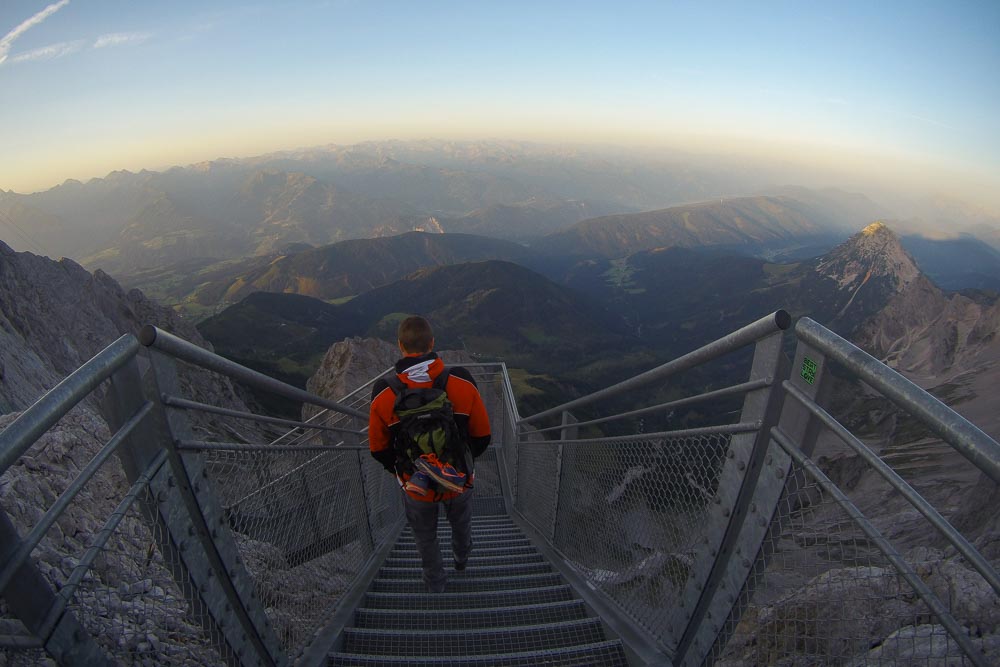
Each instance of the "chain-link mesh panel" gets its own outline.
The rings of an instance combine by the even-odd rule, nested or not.
[[[678,605],[692,565],[701,554],[707,508],[714,501],[730,436],[722,435],[666,439],[637,437],[633,440],[563,445],[560,493],[554,545],[589,583],[619,605],[623,612],[661,642],[666,639],[670,610]]]
[[[171,573],[176,564],[165,563],[158,548],[160,536],[142,517],[139,502],[153,502],[147,490],[129,507],[74,591],[66,586],[131,487],[117,457],[112,456],[103,464],[56,520],[30,555],[30,560],[56,593],[67,601],[67,608],[106,653],[121,664],[154,664],[203,665],[222,664],[230,649],[221,636],[212,635],[196,612],[192,611]],[[0,500],[23,539],[40,520],[46,511],[69,486],[111,436],[103,420],[91,411],[77,406],[0,477]],[[29,664],[47,664],[40,650],[26,652],[6,651],[0,655],[0,665],[9,655],[11,664],[21,664],[30,656]]]
[[[242,559],[254,579],[256,591],[283,646],[294,655],[320,628],[379,543],[385,539],[402,512],[396,481],[362,449],[336,452],[296,451],[214,451],[207,455],[207,466],[240,550]]]
[[[160,546],[170,539],[160,523],[149,524],[137,503],[131,506],[76,591],[69,608],[104,649],[125,665],[222,665],[234,662],[235,656],[204,607],[198,601],[198,595],[180,563],[165,558]],[[155,507],[155,501],[147,491],[140,500],[147,507]],[[179,589],[177,581],[183,581],[187,590]]]
[[[721,642],[717,643],[707,661],[718,665],[851,665],[914,664],[957,665],[972,664],[916,592],[844,510],[801,469],[789,477],[762,549],[733,611],[722,627]],[[1000,663],[1000,643],[992,631],[1000,617],[996,596],[981,578],[957,558],[945,559],[943,552],[927,547],[914,547],[903,554],[920,577],[973,636],[973,644],[986,651],[990,665]]]
[[[517,500],[517,508],[525,518],[544,536],[551,538],[554,525],[557,499],[557,486],[559,447],[551,443],[530,441],[518,443],[517,468],[518,486],[521,490]]]

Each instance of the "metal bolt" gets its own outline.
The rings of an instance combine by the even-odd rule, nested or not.
[[[773,465],[773,456],[769,455],[766,460],[766,465],[770,466]]]
[[[727,458],[729,458],[731,459],[735,457],[735,452],[731,449],[727,451]]]
[[[739,471],[744,471],[746,467],[745,463],[742,461],[737,462],[737,467]]]
[[[744,568],[749,568],[750,566],[751,565],[749,560],[745,558],[742,560],[742,564]]]
[[[756,505],[755,503],[752,503],[750,507],[750,512],[752,513],[756,513],[757,510]]]
[[[780,469],[777,469],[775,474],[779,479],[784,477],[784,471]]]
[[[723,510],[723,516],[725,517],[729,517],[731,513],[729,509],[728,508]]]
[[[156,499],[157,497],[157,502],[161,503],[166,502],[167,498],[167,496],[166,491],[162,490],[157,493]]]

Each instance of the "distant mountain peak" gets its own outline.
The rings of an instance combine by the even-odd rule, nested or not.
[[[837,281],[842,289],[856,290],[872,279],[884,279],[892,291],[899,291],[919,276],[920,272],[914,260],[904,249],[898,236],[882,221],[875,221],[835,249],[817,265],[817,271]]]

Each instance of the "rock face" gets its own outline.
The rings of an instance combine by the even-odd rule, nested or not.
[[[125,333],[137,334],[142,325],[152,324],[205,348],[212,349],[194,327],[170,310],[149,300],[138,290],[124,291],[116,281],[100,270],[92,274],[71,260],[64,258],[58,261],[28,253],[16,253],[0,241],[0,414],[24,409],[92,357]],[[180,364],[179,372],[183,392],[187,398],[237,409],[247,409],[228,379]],[[217,420],[195,415],[195,426],[208,428],[221,425]],[[238,437],[251,437],[252,430],[226,425],[225,430]],[[86,402],[93,409],[99,404],[93,398]]]

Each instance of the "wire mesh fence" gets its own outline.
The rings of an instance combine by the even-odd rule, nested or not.
[[[578,574],[617,605],[625,615],[661,641],[666,641],[672,610],[678,606],[694,560],[702,557],[706,507],[714,501],[729,442],[728,434],[680,438],[637,438],[609,443],[602,440],[567,444],[522,442],[518,448],[519,484],[533,491],[520,497],[518,508],[540,530],[554,530],[552,542]]]
[[[180,590],[172,573],[183,568],[159,550],[165,537],[159,524],[149,522],[141,507],[155,507],[155,501],[145,486],[137,486],[134,498],[118,457],[108,458],[65,508],[31,553],[29,561],[55,594],[55,605],[63,605],[112,660],[127,665],[223,665],[230,649],[202,612],[191,608],[184,590]],[[23,540],[40,521],[45,513],[70,486],[110,435],[99,417],[88,409],[75,408],[0,477],[0,499]],[[7,648],[0,650],[0,665],[55,664],[43,650]],[[20,624],[9,619],[0,623],[5,628]],[[10,611],[4,601],[0,616],[8,617]]]
[[[973,664],[908,582],[850,516],[804,471],[799,469],[790,475],[761,552],[709,659],[717,665],[850,665],[917,664],[958,665]],[[917,573],[973,637],[973,644],[988,655],[991,665],[1000,657],[1000,643],[982,636],[985,622],[994,628],[998,617],[996,597],[979,577],[959,559],[947,559],[944,550],[915,545],[902,554]]]
[[[402,511],[395,482],[366,452],[354,449],[341,451],[213,451],[207,455],[207,467],[244,562],[254,580],[256,590],[282,646],[295,655],[317,631],[368,560],[377,544],[383,543]]]
[[[132,504],[76,590],[69,608],[108,654],[124,664],[150,666],[166,664],[191,666],[232,664],[236,656],[208,612],[200,602],[198,593],[187,576],[175,577],[173,573],[185,573],[184,566],[174,552],[162,548],[171,538],[159,521],[149,520],[155,511],[155,500],[147,489],[136,503]]]

